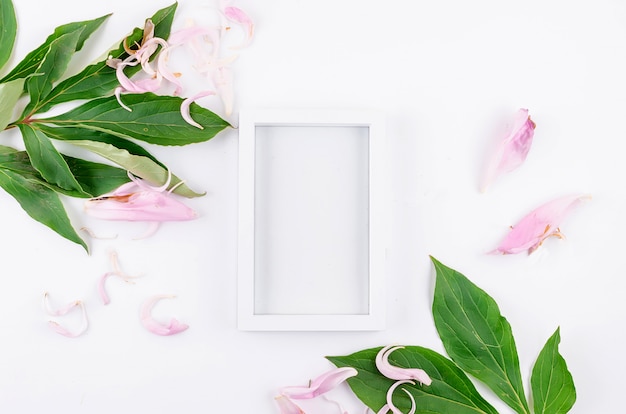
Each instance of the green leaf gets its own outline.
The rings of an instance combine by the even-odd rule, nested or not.
[[[500,313],[497,303],[485,292],[470,281],[462,274],[445,266],[432,257],[436,272],[436,283],[432,310],[436,328],[448,354],[459,367],[483,382],[496,393],[498,397],[518,413],[530,413],[528,404],[525,398],[517,351],[510,324]]]
[[[88,196],[99,196],[112,191],[124,184],[130,181],[128,176],[126,170],[104,164],[89,161],[78,158],[64,156],[66,162],[72,173],[84,191],[82,193],[88,193]]]
[[[79,39],[80,31],[75,31],[61,36],[51,42],[48,50],[40,64],[35,71],[26,81],[26,88],[30,97],[30,101],[24,110],[23,118],[36,111],[40,103],[51,91],[54,83],[63,75],[71,59]]]
[[[22,134],[28,155],[33,166],[41,175],[46,181],[66,190],[78,192],[83,192],[83,190],[70,169],[62,155],[56,149],[48,137],[44,135],[41,131],[33,129],[30,125],[20,124],[19,127]]]
[[[184,145],[207,141],[230,124],[211,111],[193,103],[190,109],[191,117],[203,127],[203,129],[192,126],[182,118],[180,111],[182,101],[181,97],[161,96],[149,93],[123,95],[124,102],[132,111],[122,108],[114,96],[95,99],[63,114],[38,121],[68,127],[78,127],[105,132],[123,138],[132,138],[159,145]]]
[[[420,368],[426,371],[432,380],[431,385],[427,386],[417,384],[413,386],[409,384],[400,386],[412,394],[416,401],[416,414],[452,413],[457,414],[477,414],[482,413],[497,414],[496,410],[486,401],[481,397],[468,377],[453,362],[441,355],[426,348],[415,346],[408,346],[403,349],[396,350],[390,356],[389,360],[392,364],[407,368]],[[357,352],[347,356],[326,357],[338,367],[352,367],[358,370],[358,375],[347,380],[353,391],[362,402],[375,412],[379,411],[386,402],[386,394],[389,388],[395,381],[387,378],[380,374],[375,365],[375,359],[380,347]],[[403,412],[408,412],[411,405],[409,398],[398,389],[394,395],[394,404]]]
[[[53,106],[60,103],[81,99],[92,99],[110,94],[119,84],[116,75],[115,70],[107,65],[105,59],[85,68],[81,72],[62,81],[51,92],[39,112],[45,112]],[[151,19],[155,27],[155,36],[165,39],[169,37],[177,3],[156,12]],[[106,55],[108,57],[124,59],[128,56],[121,42],[117,49],[109,51]],[[143,29],[135,28],[132,34],[128,36],[128,45],[140,42],[143,36]],[[140,70],[139,66],[125,68],[125,72],[129,77]]]
[[[62,203],[55,191],[41,184],[34,180],[29,179],[11,170],[0,168],[0,186],[8,193],[17,200],[20,205],[32,218],[49,227],[63,237],[82,246],[88,252],[88,248],[86,244],[78,235],[72,226],[68,216]]]
[[[39,47],[27,54],[25,58],[8,74],[0,81],[2,83],[15,79],[27,77],[35,72],[48,52],[50,46],[55,40],[64,35],[74,33],[80,33],[76,46],[75,52],[81,50],[86,40],[110,15],[106,15],[99,18],[87,21],[76,22],[70,23],[57,27],[51,35]]]
[[[36,182],[49,188],[58,193],[74,197],[82,198],[98,196],[111,191],[123,184],[129,181],[126,171],[112,166],[88,161],[67,156],[64,156],[65,161],[83,190],[79,191],[72,191],[61,188],[44,180],[39,173],[32,165],[30,159],[25,151],[18,151],[10,147],[0,146],[0,169],[10,170],[32,181]]]
[[[94,153],[120,166],[135,175],[148,181],[157,186],[165,185],[168,175],[168,170],[163,164],[142,147],[131,141],[98,131],[79,128],[50,127],[43,125],[37,126],[48,136],[55,139],[67,141],[71,144]],[[185,184],[179,184],[182,180],[172,173],[170,184],[170,188],[176,186],[175,193],[188,198],[204,196],[204,193],[195,192]]]
[[[0,84],[0,131],[4,130],[11,121],[13,116],[14,108],[17,102],[22,94],[24,82],[24,79],[17,79],[6,83]]]
[[[12,0],[0,0],[0,69],[2,69],[9,59],[11,55],[15,41],[17,30],[17,22]]]
[[[532,371],[531,380],[531,385],[535,414],[564,414],[570,411],[576,400],[576,392],[572,376],[568,369],[564,358],[559,354],[558,347],[560,340],[560,329],[557,328],[555,332],[548,340],[540,353]]]

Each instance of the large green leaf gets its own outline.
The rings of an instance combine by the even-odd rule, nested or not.
[[[28,154],[24,151],[18,151],[10,147],[0,146],[0,169],[9,170],[14,172],[29,180],[45,186],[58,193],[74,197],[82,198],[98,196],[111,191],[123,184],[129,181],[126,171],[116,167],[67,156],[63,156],[68,166],[82,189],[81,191],[73,191],[64,189],[57,186],[46,181],[32,165]]]
[[[48,52],[50,46],[55,40],[64,35],[74,33],[79,33],[79,37],[77,42],[75,52],[81,50],[86,40],[110,15],[106,15],[99,18],[87,21],[76,22],[70,23],[57,27],[51,35],[38,47],[26,55],[24,59],[16,65],[14,69],[1,80],[0,83],[6,82],[15,79],[27,77],[35,72]]]
[[[13,49],[17,31],[17,22],[12,0],[0,0],[0,70],[6,64],[10,57]]]
[[[71,144],[94,153],[120,166],[135,175],[148,181],[157,186],[164,185],[168,177],[168,170],[165,165],[158,160],[142,147],[131,141],[98,131],[79,128],[50,127],[43,125],[36,125],[48,136],[55,139],[67,141]],[[182,196],[189,198],[203,196],[205,193],[197,193],[180,181],[182,180],[172,173],[170,183],[170,188],[175,187],[174,192]]]
[[[510,324],[500,313],[497,303],[484,291],[471,282],[463,275],[432,258],[436,272],[436,283],[432,310],[436,328],[448,354],[459,367],[483,382],[497,394],[501,399],[518,413],[530,413],[524,392],[517,351]]]
[[[76,49],[80,34],[82,30],[76,31],[62,35],[51,42],[47,52],[32,76],[29,77],[26,82],[26,88],[30,97],[30,101],[24,110],[23,115],[25,117],[36,111],[42,101],[51,91],[55,82],[63,75]]]
[[[56,192],[34,180],[29,179],[9,169],[0,168],[0,186],[8,193],[15,198],[24,210],[34,219],[49,227],[63,237],[82,246],[85,250],[89,251],[86,243],[78,236],[71,223],[63,205]]]
[[[497,414],[496,410],[486,401],[481,397],[468,377],[452,362],[443,356],[426,348],[415,346],[408,346],[403,349],[396,350],[390,356],[389,360],[392,364],[408,368],[420,368],[426,371],[433,382],[428,386],[417,384],[413,386],[408,384],[401,387],[410,392],[416,400],[416,414],[452,413],[457,414],[478,414],[482,413]],[[338,367],[352,367],[358,370],[358,375],[347,380],[353,391],[361,401],[375,412],[379,411],[386,402],[386,395],[389,388],[395,381],[389,379],[380,374],[375,365],[375,359],[378,351],[382,348],[366,349],[347,356],[326,357]],[[409,398],[399,390],[394,395],[394,404],[403,412],[408,412],[411,405]]]
[[[564,358],[559,354],[558,347],[560,340],[560,329],[557,329],[553,335],[549,338],[539,355],[532,372],[531,379],[531,385],[534,410],[535,414],[564,414],[570,411],[576,400],[576,392],[572,376],[568,369]]]
[[[68,127],[77,127],[101,131],[124,138],[132,138],[159,145],[184,145],[207,141],[230,124],[211,111],[193,103],[190,109],[191,117],[204,128],[202,129],[192,126],[183,119],[180,110],[182,101],[181,97],[161,96],[149,93],[123,95],[124,103],[133,111],[128,111],[121,106],[114,96],[95,99],[65,113],[54,117],[37,121]]]
[[[6,83],[0,84],[0,132],[5,129],[10,122],[13,116],[14,108],[23,91],[24,79],[17,79]]]
[[[40,131],[32,128],[30,125],[20,124],[19,127],[22,134],[26,149],[33,167],[37,170],[46,181],[66,190],[78,192],[82,192],[83,190],[64,159],[51,142],[49,138]]]
[[[64,80],[57,85],[48,96],[44,105],[38,111],[43,112],[60,103],[80,99],[90,99],[110,94],[119,84],[114,69],[107,65],[105,59],[85,68],[79,73]],[[155,36],[168,39],[177,4],[177,3],[158,11],[150,18],[155,26]],[[136,42],[140,42],[143,36],[143,29],[136,28],[128,37],[127,42],[130,46]],[[124,59],[127,55],[121,42],[118,48],[107,53],[107,57]],[[130,76],[140,70],[139,66],[125,68],[125,73]]]

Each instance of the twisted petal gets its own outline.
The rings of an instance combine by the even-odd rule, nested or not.
[[[503,138],[499,143],[487,164],[481,187],[481,191],[486,191],[493,181],[500,175],[511,171],[518,167],[524,162],[531,147],[532,142],[536,125],[531,119],[527,109],[519,109],[512,123],[507,130]]]
[[[388,345],[380,350],[377,355],[375,360],[377,368],[385,377],[396,380],[416,380],[421,383],[427,385],[431,384],[432,380],[424,370],[416,368],[404,368],[392,365],[388,362],[389,355],[397,349],[405,348],[402,346],[396,346]]]
[[[232,6],[228,6],[223,9],[223,12],[227,19],[233,22],[240,24],[244,29],[246,33],[246,38],[242,44],[235,48],[242,48],[248,45],[252,41],[254,34],[254,24],[251,18],[242,10],[236,7]]]
[[[190,115],[190,104],[199,99],[208,96],[216,94],[214,91],[206,90],[208,91],[203,91],[195,95],[188,98],[184,99],[181,105],[181,114],[184,120],[191,125],[200,129],[204,129],[204,127],[192,119]]]
[[[51,310],[47,301],[47,292],[44,296],[46,311],[53,316],[62,316],[67,314],[71,309],[80,308],[82,317],[81,327],[77,330],[73,331],[57,322],[52,320],[48,321],[49,327],[59,334],[72,338],[76,338],[86,332],[89,324],[84,303],[79,300],[73,302],[55,311]]]
[[[325,373],[311,381],[309,386],[296,386],[286,387],[281,390],[281,394],[292,399],[310,399],[330,391],[349,378],[357,375],[358,373],[356,369],[349,367],[345,367],[343,368],[335,368]]]
[[[509,233],[496,249],[491,253],[502,254],[514,254],[526,251],[530,254],[534,251],[542,244],[544,240],[552,236],[560,238],[563,238],[559,228],[561,222],[570,211],[581,201],[591,197],[587,195],[570,195],[553,200],[539,207],[528,214],[513,227]]]
[[[392,411],[393,414],[403,414],[393,403],[392,399],[395,389],[399,386],[404,384],[408,384],[415,385],[413,381],[404,380],[406,381],[397,381],[389,388],[386,396],[387,400],[387,405],[388,409]],[[411,409],[408,414],[414,414],[416,410],[416,406],[415,401],[411,393],[406,390],[407,389],[402,389],[409,397],[412,403]]]
[[[156,303],[162,299],[175,297],[171,295],[156,295],[147,300],[142,306],[140,313],[141,322],[144,327],[151,332],[158,335],[165,336],[173,335],[185,331],[189,326],[178,321],[177,319],[173,318],[167,324],[156,321],[151,314],[152,309]]]

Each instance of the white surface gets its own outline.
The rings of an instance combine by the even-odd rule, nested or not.
[[[238,327],[243,330],[327,331],[346,330],[379,330],[384,328],[386,311],[384,266],[386,242],[385,233],[387,212],[380,201],[385,198],[384,155],[384,117],[372,111],[298,110],[283,109],[279,110],[243,110],[239,119]]]
[[[3,327],[0,360],[0,406],[4,411],[63,413],[277,412],[272,398],[282,385],[302,384],[330,367],[323,355],[338,355],[392,342],[423,345],[442,351],[429,311],[434,279],[429,253],[468,276],[495,298],[513,327],[525,380],[544,341],[561,326],[561,349],[577,384],[578,400],[571,413],[621,412],[623,389],[625,323],[623,234],[626,229],[623,149],[626,106],[626,4],[620,0],[576,1],[498,1],[494,0],[422,2],[354,0],[242,1],[237,4],[248,11],[257,23],[256,40],[235,62],[237,107],[377,109],[386,112],[390,173],[390,239],[387,258],[388,309],[387,330],[379,332],[239,332],[236,327],[237,199],[237,132],[228,131],[206,144],[153,150],[179,175],[208,195],[189,203],[202,215],[197,221],[165,224],[152,240],[130,240],[145,228],[142,224],[123,225],[87,221],[79,203],[67,203],[77,226],[87,225],[99,232],[119,233],[118,239],[93,241],[91,256],[28,218],[8,195],[0,193],[2,270],[0,300]],[[96,37],[83,57],[87,62],[168,1],[111,0],[107,2],[15,0],[22,29],[14,62],[37,45],[59,24],[116,12]],[[555,196],[578,191],[593,194],[593,200],[581,206],[561,226],[567,240],[551,240],[533,256],[494,257],[483,254],[501,240],[508,228],[531,209]],[[525,166],[496,182],[487,195],[477,190],[483,156],[499,120],[521,107],[528,107],[537,125],[534,145]],[[73,341],[49,331],[39,300],[46,289],[59,303],[81,298],[86,302],[92,327],[86,335]],[[176,293],[177,299],[162,302],[154,312],[189,323],[189,330],[175,337],[156,337],[141,328],[137,315],[142,300],[153,293]],[[126,272],[144,274],[133,286],[109,279],[110,306],[101,306],[95,287],[98,277],[109,268],[107,252],[114,247]],[[201,15],[201,1],[181,1],[177,24]],[[346,400],[351,413],[363,412],[353,400]],[[486,397],[506,413],[489,392]]]

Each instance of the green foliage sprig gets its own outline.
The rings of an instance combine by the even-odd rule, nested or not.
[[[417,346],[407,346],[397,350],[388,358],[392,364],[404,368],[421,368],[433,379],[431,385],[403,383],[402,388],[411,394],[415,401],[415,414],[497,414],[497,410],[480,395],[467,374],[479,380],[492,390],[497,396],[518,414],[565,414],[572,408],[576,399],[576,391],[572,377],[563,358],[559,353],[560,329],[555,331],[539,354],[530,378],[532,405],[527,398],[524,389],[517,350],[511,328],[507,320],[502,316],[495,300],[459,272],[448,267],[433,258],[436,274],[436,281],[432,310],[436,328],[450,359],[432,350]],[[354,367],[359,374],[347,380],[352,390],[363,403],[376,412],[388,403],[387,392],[395,381],[384,376],[377,369],[375,359],[381,348],[361,350],[351,355],[327,357],[337,367]],[[411,409],[412,401],[405,393],[394,393],[392,404],[405,413]]]
[[[87,40],[110,15],[87,21],[75,22],[57,27],[43,43],[24,57],[17,65],[0,78],[0,131],[17,127],[23,139],[25,151],[0,145],[0,187],[17,200],[23,209],[34,219],[46,225],[63,237],[88,249],[73,227],[59,195],[84,198],[99,196],[116,188],[129,180],[126,171],[160,186],[168,180],[168,169],[136,141],[160,145],[177,146],[206,141],[230,125],[215,113],[196,104],[191,103],[190,114],[203,129],[192,126],[183,119],[180,112],[182,98],[144,93],[125,96],[125,103],[132,111],[121,108],[112,93],[119,84],[114,69],[108,66],[105,59],[88,66],[75,75],[64,77],[67,68],[75,53],[81,50]],[[12,0],[0,0],[0,74],[4,73],[15,43],[18,26]],[[154,35],[167,40],[177,7],[177,3],[156,12],[150,19],[154,25]],[[55,141],[62,141],[95,154],[118,166],[92,162],[60,153],[55,146]],[[45,117],[44,113],[59,104],[78,100],[86,101],[57,116]],[[188,197],[200,196],[174,175],[170,184],[176,193]],[[124,59],[128,55],[121,41],[117,48],[108,52],[106,57]],[[143,29],[135,28],[126,40],[126,44],[135,44],[143,38]],[[28,102],[19,116],[14,115],[21,97],[26,97]],[[126,68],[126,74],[130,76],[139,70],[139,66]]]

